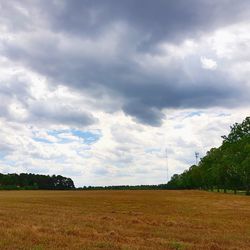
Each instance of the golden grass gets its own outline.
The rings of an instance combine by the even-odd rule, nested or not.
[[[224,249],[250,249],[250,197],[238,196],[196,191],[0,191],[0,249],[31,249],[35,250],[50,249],[120,249],[124,250],[141,249]]]

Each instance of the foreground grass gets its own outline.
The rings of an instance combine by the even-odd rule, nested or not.
[[[113,249],[206,249],[250,249],[250,197],[228,195],[198,191],[0,191],[0,249],[31,249],[35,250],[50,249]]]

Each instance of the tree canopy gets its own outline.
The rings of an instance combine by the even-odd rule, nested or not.
[[[75,187],[73,182],[72,179],[58,175],[51,175],[53,176],[46,175],[32,174],[23,173],[19,174],[0,174],[0,189],[40,189],[55,190],[74,189]]]
[[[167,184],[167,187],[171,189],[212,189],[217,188],[218,190],[223,189],[225,193],[227,189],[238,190],[246,190],[246,194],[250,196],[250,117],[247,117],[241,124],[235,123],[231,128],[230,134],[222,136],[223,140],[221,147],[210,149],[204,157],[200,161],[198,165],[194,165],[192,166],[181,174],[175,174]]]

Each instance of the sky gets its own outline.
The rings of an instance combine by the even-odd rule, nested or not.
[[[218,147],[222,141],[221,136],[229,133],[231,125],[244,119],[250,112],[250,2],[246,0],[153,0],[21,0],[0,0],[0,173],[19,173],[58,174],[73,178],[76,186],[156,184],[165,183],[174,173],[180,173],[195,163],[195,152],[199,152],[201,158],[212,147]],[[168,176],[167,171],[166,148],[168,157]]]

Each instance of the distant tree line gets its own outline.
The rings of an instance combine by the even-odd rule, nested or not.
[[[222,145],[217,148],[212,148],[200,161],[198,165],[194,165],[192,166],[181,174],[175,174],[167,184],[167,189],[199,189],[212,190],[216,189],[220,192],[221,188],[225,192],[233,189],[235,194],[239,190],[245,190],[247,195],[250,195],[250,117],[247,117],[241,124],[235,123],[231,128],[231,130],[228,136],[222,136],[223,140]]]
[[[157,185],[133,185],[135,186],[126,185],[108,186],[86,186],[78,188],[76,189],[81,190],[162,190],[167,189],[167,184],[161,184]]]
[[[56,175],[48,176],[50,175],[29,174],[25,173],[17,174],[1,174],[0,172],[0,190],[5,190],[22,189],[29,190],[27,189],[34,190],[38,189],[49,190],[64,190],[75,189],[74,183],[71,178],[64,177],[60,175]]]

